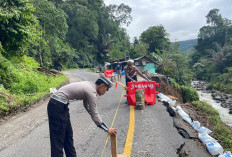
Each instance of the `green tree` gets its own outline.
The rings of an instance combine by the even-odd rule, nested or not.
[[[102,0],[71,0],[63,3],[61,7],[66,13],[68,16],[67,22],[68,21],[69,28],[66,41],[79,52],[81,61],[78,61],[81,66],[90,66],[89,64],[93,63],[93,59],[96,59],[98,63],[102,63],[105,60],[111,59],[116,57],[124,55],[124,52],[128,51],[129,39],[124,29],[119,26],[122,24],[128,24],[130,16],[130,8],[123,4],[119,6],[109,7],[104,4]]]
[[[1,44],[1,41],[0,44],[0,56],[2,51],[3,53],[4,50]]]
[[[97,56],[99,62],[101,62],[108,59],[117,58],[121,56],[127,56],[127,54],[129,54],[130,45],[129,38],[124,29],[123,30],[120,26],[124,24],[128,25],[130,23],[131,19],[131,9],[130,7],[123,4],[119,5],[121,6],[110,5],[109,7],[102,7],[102,8],[99,12],[98,21],[99,27],[99,31],[98,40],[95,45],[98,45],[99,52]],[[115,53],[119,53],[120,54],[116,57]]]
[[[49,0],[47,1],[52,1],[56,6],[56,8],[59,8],[60,4],[64,1],[62,0]]]
[[[140,38],[141,42],[145,43],[149,45],[148,51],[149,53],[156,52],[156,50],[158,50],[162,52],[166,50],[166,51],[169,50],[170,44],[169,38],[168,37],[168,33],[167,33],[162,25],[158,26],[154,26],[149,28],[141,34]]]
[[[67,15],[61,8],[55,7],[54,3],[50,2],[46,0],[36,1],[37,0],[32,0],[33,3],[36,8],[35,14],[38,18],[40,23],[40,27],[37,28],[43,32],[43,33],[41,37],[40,38],[39,45],[36,47],[32,47],[30,50],[30,56],[32,56],[37,59],[40,63],[41,66],[53,67],[57,69],[61,69],[61,67],[77,67],[77,65],[76,61],[79,57],[79,53],[78,53],[71,47],[69,43],[65,43],[66,35],[68,31],[68,26],[66,18],[68,17]]]
[[[45,37],[48,36],[58,37],[63,40],[65,39],[68,28],[67,22],[66,20],[67,16],[63,10],[59,9],[57,9],[53,3],[46,0],[32,0],[33,4],[36,8],[35,14],[38,18],[39,21],[42,28],[43,34]]]
[[[110,15],[110,19],[111,18],[117,23],[119,24],[117,25],[122,25],[124,24],[128,26],[130,23],[132,19],[132,16],[130,14],[132,10],[129,6],[122,3],[123,4],[118,5],[120,6],[115,5],[111,5],[108,7],[107,8]]]
[[[142,44],[136,44],[134,48],[134,54],[133,52],[130,56],[132,57],[130,58],[136,58],[142,56],[146,56],[147,54],[148,45],[144,43],[140,43]]]
[[[207,19],[207,23],[212,25],[202,27],[198,36],[198,43],[196,47],[196,51],[192,54],[191,55],[192,60],[191,62],[193,66],[195,63],[199,63],[205,66],[205,72],[201,75],[196,75],[199,77],[201,76],[201,79],[210,79],[210,73],[221,73],[225,72],[226,67],[231,66],[231,55],[232,53],[231,48],[231,44],[232,26],[230,26],[230,20],[226,19],[223,19],[220,13],[219,14],[219,9],[214,9],[210,10],[206,17]]]
[[[219,15],[219,9],[214,9],[210,10],[206,17],[207,19],[206,23],[207,21],[208,25],[209,23],[213,26],[222,26],[224,23],[224,21],[221,15],[220,13]]]
[[[202,78],[203,73],[204,75],[205,69],[205,65],[204,65],[200,63],[195,63],[192,67],[195,74],[195,77],[198,79]]]
[[[175,71],[174,76],[170,76],[175,79],[179,84],[184,85],[190,86],[191,85],[191,81],[193,76],[193,73],[189,67],[188,68],[189,63],[188,58],[183,54],[179,53],[175,53],[170,55],[170,60],[176,63],[176,68],[174,69]]]
[[[193,73],[188,65],[189,65],[189,61],[186,55],[180,52],[180,49],[177,47],[179,46],[178,43],[172,43],[168,51],[164,51],[162,52],[158,50],[155,51],[158,53],[154,53],[153,52],[152,57],[154,57],[154,60],[158,61],[159,65],[157,69],[157,71],[174,79],[178,84],[183,85],[190,86],[193,75]]]
[[[113,42],[114,41],[109,48],[109,54],[110,60],[114,60],[120,58],[122,58],[129,55],[131,46],[129,40],[129,38],[124,29],[119,29],[118,32],[118,37],[114,37],[114,38]]]
[[[9,57],[13,55],[21,56],[26,53],[27,53],[27,49],[30,44],[36,45],[39,37],[40,33],[37,28],[38,26],[38,21],[34,15],[35,8],[33,6],[28,0],[1,0],[0,3],[0,41],[4,50],[3,55],[7,57]]]
[[[94,11],[88,9],[88,3],[84,5],[79,4],[78,1],[68,1],[62,5],[62,9],[65,11],[68,16],[67,20],[69,28],[67,35],[66,41],[74,48],[79,52],[81,60],[77,61],[79,65],[84,66],[92,62],[93,57],[96,52],[96,47],[93,42],[96,42],[98,35],[98,31],[99,29],[97,21],[97,16]]]

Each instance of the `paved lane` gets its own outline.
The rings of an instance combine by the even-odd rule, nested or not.
[[[176,150],[186,141],[178,134],[177,129],[173,127],[173,121],[167,112],[165,107],[160,102],[155,105],[146,107],[145,110],[134,110],[134,133],[131,153],[131,157],[177,157]],[[107,135],[101,129],[97,128],[84,108],[81,101],[77,101],[70,104],[71,121],[73,128],[75,147],[77,152],[77,156],[82,157],[100,157],[106,141]],[[46,100],[42,105],[44,109],[40,111],[44,116],[45,120],[37,124],[35,128],[21,137],[7,145],[7,147],[0,149],[0,157],[46,157],[50,156],[49,134],[46,114]],[[110,126],[113,120],[123,89],[119,84],[117,89],[112,88],[103,96],[98,98],[98,110],[104,122],[109,126]],[[130,107],[125,102],[126,98],[123,98],[115,120],[114,127],[116,127],[118,131],[117,139],[118,151],[119,155],[123,153],[127,137],[128,129],[130,122]],[[86,72],[84,69],[79,71],[71,71],[65,72],[70,78],[71,81],[78,81],[82,80],[95,81],[99,74]],[[105,157],[109,157],[111,153],[110,141],[109,140],[103,155]],[[204,154],[204,150],[198,149],[195,155]],[[28,123],[29,128],[32,123]],[[24,114],[30,114],[30,111]],[[34,113],[29,116],[33,117]],[[14,130],[18,132],[22,130]],[[201,155],[201,157],[208,155]],[[14,120],[8,122],[10,123]]]

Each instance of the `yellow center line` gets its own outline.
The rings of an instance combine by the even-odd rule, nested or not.
[[[135,117],[134,114],[134,106],[130,105],[130,119],[128,131],[127,136],[126,142],[124,147],[124,151],[123,154],[128,156],[129,157],[130,157],[132,148],[134,133],[135,118],[133,117]]]
[[[124,94],[125,90],[123,90],[121,97],[116,110],[113,120],[111,124],[110,128],[112,128],[115,121],[116,116],[118,112],[120,105],[121,102]],[[104,147],[101,153],[101,157],[103,157],[104,152],[106,148],[109,138],[109,134],[108,133],[107,139],[106,139]]]
[[[134,112],[134,106],[130,105],[129,104],[130,108],[130,118],[128,131],[127,136],[126,142],[124,147],[124,151],[123,154],[126,155],[128,156],[126,157],[130,157],[131,155],[132,146],[133,142],[134,132],[135,119]],[[112,128],[115,120],[116,115],[117,115],[120,104],[122,100],[123,95],[125,90],[124,90],[123,91],[123,92],[120,99],[118,106],[116,110],[115,115],[112,122],[111,126]],[[108,135],[106,140],[105,143],[104,147],[101,153],[101,157],[103,157],[104,152],[109,139],[109,135]],[[119,84],[124,87],[124,89],[125,89],[127,87],[120,83]]]

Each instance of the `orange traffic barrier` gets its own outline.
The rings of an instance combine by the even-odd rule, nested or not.
[[[150,105],[154,105],[156,102],[156,94],[160,94],[157,92],[156,91],[156,87],[157,87],[160,85],[154,81],[151,81],[147,82],[128,82],[128,87],[126,88],[127,92],[128,93],[124,96],[128,98],[128,104],[131,105],[136,106],[136,100],[135,95],[136,89],[144,89],[145,93],[145,103]]]

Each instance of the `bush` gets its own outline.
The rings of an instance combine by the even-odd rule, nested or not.
[[[11,88],[11,84],[14,82],[17,82],[16,74],[15,71],[16,69],[10,61],[5,58],[1,56],[0,57],[0,81],[3,86],[7,89]]]
[[[184,103],[189,102],[197,101],[199,100],[199,96],[196,90],[190,87],[182,85],[183,86],[180,86],[182,92],[182,96]]]
[[[26,56],[22,56],[24,57],[18,59],[16,58],[11,58],[14,64],[10,61],[2,57],[0,63],[0,83],[1,81],[0,88],[0,115],[6,115],[26,106],[31,103],[33,103],[45,95],[49,93],[49,88],[54,87],[58,87],[61,83],[66,81],[67,78],[63,75],[60,75],[55,77],[51,75],[46,75],[42,72],[38,71],[37,68],[39,65],[34,59]]]
[[[218,73],[213,73],[211,76],[211,81],[210,79],[211,84],[209,85],[208,89],[213,89],[213,88],[217,90],[219,90],[225,92],[229,94],[232,94],[232,68],[230,67],[228,67],[227,70],[227,72],[222,74]]]

